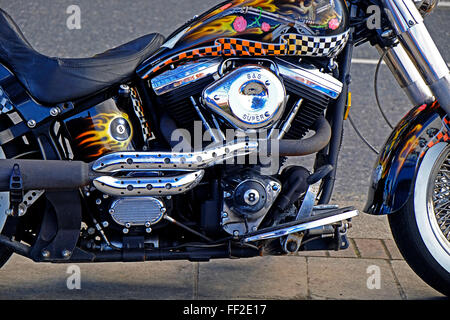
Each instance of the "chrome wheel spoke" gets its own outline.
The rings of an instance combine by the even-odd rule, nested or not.
[[[432,197],[434,210],[434,214],[439,228],[446,239],[450,242],[450,159],[450,155],[448,155],[447,159],[443,162],[434,180],[433,192]]]

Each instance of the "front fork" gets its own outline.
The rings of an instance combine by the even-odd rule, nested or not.
[[[422,17],[412,0],[382,0],[384,6],[388,17],[395,32],[401,43],[397,46],[385,49],[377,48],[381,52],[387,51],[384,56],[384,60],[411,101],[416,106],[430,103],[435,97],[449,116],[450,114],[450,76],[448,67],[438,50],[425,25]]]

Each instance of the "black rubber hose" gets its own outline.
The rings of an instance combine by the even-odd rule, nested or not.
[[[327,120],[323,117],[321,117],[313,124],[312,130],[316,132],[313,136],[300,140],[283,140],[276,141],[268,140],[267,143],[262,142],[260,148],[261,148],[260,152],[268,152],[265,154],[273,156],[278,155],[281,157],[288,156],[303,156],[313,154],[318,152],[326,147],[330,141],[331,137],[331,127]]]

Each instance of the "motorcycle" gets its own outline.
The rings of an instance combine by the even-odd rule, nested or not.
[[[335,179],[344,123],[350,111],[349,85],[353,47],[369,42],[375,47],[411,101],[412,109],[396,126],[383,147],[373,170],[365,213],[387,216],[395,241],[408,264],[428,284],[446,295],[450,294],[450,144],[450,81],[449,70],[423,23],[424,17],[435,8],[438,0],[228,0],[187,22],[166,39],[161,34],[150,34],[90,58],[66,59],[44,56],[33,49],[7,12],[0,11],[0,267],[15,253],[38,262],[77,263],[167,260],[207,261],[222,258],[244,258],[265,255],[296,255],[299,251],[347,249],[347,232],[359,210],[330,204]],[[287,157],[316,156],[312,168],[285,164]],[[379,8],[378,26],[373,27],[373,7]]]

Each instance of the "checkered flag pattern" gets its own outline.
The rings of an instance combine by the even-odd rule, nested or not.
[[[426,152],[427,151],[435,145],[441,142],[446,142],[450,141],[450,135],[449,137],[450,129],[450,121],[447,116],[445,116],[442,121],[443,124],[441,130],[428,142],[426,146],[422,151],[420,157],[422,158]]]
[[[322,57],[332,57],[337,55],[345,46],[348,40],[349,32],[348,32],[335,36],[320,37],[306,36],[295,34],[291,34],[283,35],[282,39],[287,42],[288,50],[287,54],[290,55],[309,56]]]
[[[180,61],[202,57],[228,56],[284,56],[291,55],[321,57],[334,57],[344,48],[347,43],[349,36],[349,31],[335,36],[308,36],[297,34],[287,34],[280,36],[280,44],[265,43],[254,41],[232,38],[223,38],[217,39],[214,46],[195,49],[178,54],[156,65],[144,78],[146,78],[151,74],[160,70],[167,66]]]
[[[4,114],[9,112],[13,110],[14,108],[14,107],[10,100],[6,94],[6,93],[1,86],[0,89],[0,114]]]
[[[137,92],[134,88],[131,88],[130,92],[131,92],[130,98],[131,96],[131,98],[134,111],[139,120],[144,139],[147,143],[148,142],[155,139],[156,138],[150,128],[148,122],[145,117],[144,112],[144,110]]]

